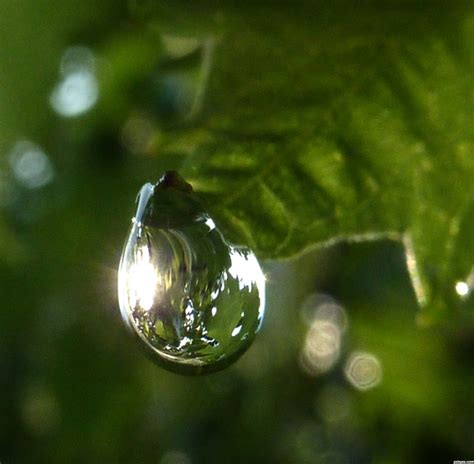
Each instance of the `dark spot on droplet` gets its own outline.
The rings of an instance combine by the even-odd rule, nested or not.
[[[170,170],[163,175],[155,186],[155,188],[171,188],[187,193],[192,193],[193,191],[192,185],[185,181],[183,177],[176,171]]]

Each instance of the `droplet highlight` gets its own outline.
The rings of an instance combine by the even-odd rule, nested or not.
[[[124,248],[119,268],[118,289],[121,314],[126,325],[156,362],[171,371],[191,375],[208,373],[222,369],[240,357],[251,344],[262,323],[265,303],[265,277],[254,254],[248,247],[235,246],[227,242],[188,183],[173,171],[168,171],[156,185],[145,184],[138,195],[136,212]]]

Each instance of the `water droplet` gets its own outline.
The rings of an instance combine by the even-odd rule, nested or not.
[[[158,364],[175,372],[186,374],[199,374],[212,372],[224,368],[243,354],[250,345],[262,323],[265,298],[265,279],[258,262],[252,251],[245,247],[234,246],[226,241],[192,189],[177,173],[170,171],[165,174],[156,185],[145,184],[139,193],[136,212],[122,255],[119,271],[119,301],[123,320]]]

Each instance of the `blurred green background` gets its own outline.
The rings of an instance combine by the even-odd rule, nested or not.
[[[358,243],[341,243],[288,260],[263,262],[268,279],[268,300],[264,327],[251,348],[237,363],[221,372],[206,377],[190,378],[168,373],[145,358],[124,330],[118,311],[116,289],[117,268],[136,194],[143,183],[157,180],[165,170],[192,164],[187,157],[198,135],[189,128],[206,115],[206,81],[213,72],[212,56],[226,40],[223,32],[218,41],[208,39],[206,31],[222,23],[219,1],[200,6],[185,2],[54,0],[18,1],[0,0],[0,403],[0,463],[142,463],[173,464],[224,463],[438,463],[474,457],[472,417],[472,375],[473,331],[472,311],[455,312],[438,325],[426,328],[416,323],[418,306],[406,267],[402,244],[388,239]],[[449,9],[440,2],[414,3],[418,17],[442,18],[465,14],[463,3]],[[313,2],[318,24],[327,25],[347,7],[343,2],[327,6]],[[406,2],[389,2],[391,11],[403,19],[414,14]],[[372,6],[371,17],[383,25],[386,3],[361,2]],[[471,281],[456,289],[472,308]],[[282,87],[295,85],[278,69],[272,77]],[[300,76],[297,84],[311,88],[313,75]],[[235,9],[250,8],[248,2],[229,4]],[[231,88],[238,80],[238,74],[226,77]],[[329,36],[337,49],[338,32]],[[262,8],[274,9],[272,2]]]

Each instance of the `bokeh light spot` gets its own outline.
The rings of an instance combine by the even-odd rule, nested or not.
[[[316,411],[327,423],[336,423],[344,420],[350,415],[351,405],[350,396],[347,390],[341,386],[333,385],[328,385],[322,389],[316,399],[315,406]]]
[[[60,417],[59,405],[55,397],[50,390],[40,386],[34,386],[27,391],[21,405],[23,420],[25,424],[32,433],[36,435],[43,435],[52,432],[58,425]]]
[[[48,157],[39,146],[27,140],[21,140],[16,143],[9,155],[9,161],[15,177],[18,182],[27,188],[34,189],[42,187],[49,183],[54,178],[54,171],[51,163]]]
[[[50,103],[53,109],[59,114],[64,117],[73,117],[81,115],[91,109],[97,101],[99,96],[99,86],[95,74],[95,60],[91,51],[84,47],[71,47],[66,50],[63,55],[60,66],[60,72],[63,78],[57,85],[50,96]]]
[[[300,355],[300,364],[303,370],[310,375],[316,375],[324,373],[330,370],[336,363],[340,356],[342,336],[347,326],[347,316],[344,308],[340,305],[330,296],[318,294],[308,296],[302,307],[302,315],[305,322],[310,326],[307,333],[302,351]]]
[[[471,289],[468,283],[463,281],[458,281],[455,285],[455,289],[457,294],[461,297],[467,297],[469,294],[471,290]]]
[[[135,154],[145,154],[150,152],[152,145],[157,133],[151,120],[145,116],[137,115],[129,117],[121,131],[121,141],[125,148]]]
[[[382,377],[382,366],[380,360],[375,355],[365,352],[356,351],[351,354],[346,363],[344,371],[346,378],[352,386],[359,390],[363,391],[371,389],[380,384]]]

